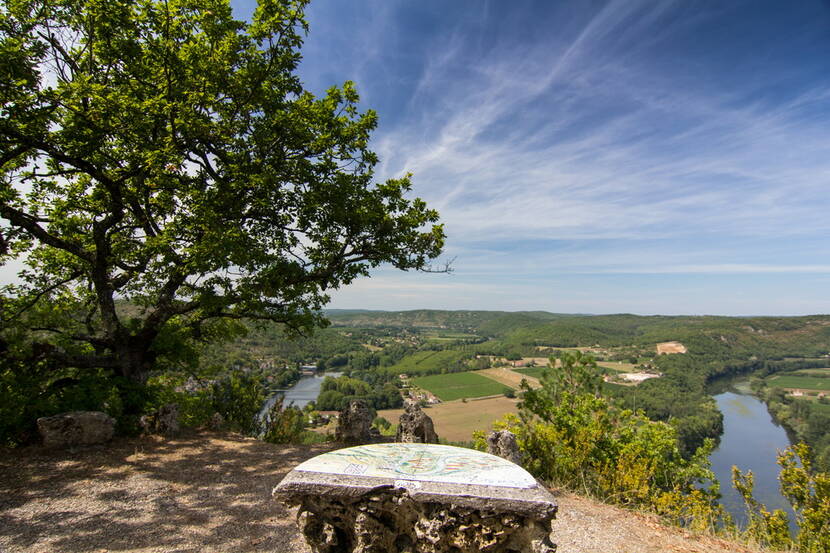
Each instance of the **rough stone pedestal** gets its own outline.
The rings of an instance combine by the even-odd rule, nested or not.
[[[551,539],[551,524],[557,509],[552,496],[523,469],[499,457],[467,449],[440,445],[395,443],[368,445],[338,450],[311,459],[294,468],[273,491],[275,495],[290,505],[298,505],[298,525],[310,547],[316,553],[553,553],[556,548]]]

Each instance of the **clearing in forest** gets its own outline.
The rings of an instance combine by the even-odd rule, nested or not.
[[[656,350],[658,355],[663,354],[670,354],[687,353],[687,349],[682,343],[675,341],[659,343],[656,346]]]

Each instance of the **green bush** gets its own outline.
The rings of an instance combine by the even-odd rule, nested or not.
[[[36,422],[38,418],[75,410],[92,410],[105,412],[121,423],[125,418],[125,413],[138,413],[146,397],[133,392],[122,396],[121,391],[128,388],[123,380],[114,377],[106,370],[80,372],[69,369],[55,371],[44,363],[24,363],[3,356],[0,360],[0,445],[13,446],[34,442],[38,439]],[[124,424],[119,424],[119,431],[125,431]]]
[[[519,409],[520,417],[508,416],[497,427],[509,429],[515,434],[529,471],[545,481],[611,502],[651,509],[695,529],[710,529],[722,515],[722,508],[717,504],[718,488],[703,489],[702,484],[713,477],[707,457],[713,445],[709,441],[689,461],[682,456],[678,446],[677,431],[669,424],[649,420],[641,413],[619,408],[600,394],[602,382],[599,369],[592,357],[577,352],[562,354],[560,367],[550,369],[542,378],[540,388],[532,389],[524,381],[522,399]],[[477,447],[483,447],[483,434],[477,434]]]
[[[304,434],[305,423],[303,411],[293,406],[283,407],[283,396],[278,396],[274,404],[271,408],[266,418],[265,425],[265,430],[262,439],[267,442],[272,443],[295,443],[314,438]]]
[[[741,532],[744,539],[760,546],[778,551],[791,548],[792,543],[789,530],[787,513],[779,509],[769,513],[766,507],[755,499],[753,494],[754,484],[754,476],[751,470],[743,474],[737,467],[732,466],[732,479],[733,485],[743,499],[747,516],[747,526]]]
[[[183,389],[187,379],[182,375],[168,373],[151,378],[148,383],[152,398],[145,409],[145,414],[159,409],[163,405],[170,403],[176,403],[179,407],[179,421],[182,426],[193,428],[206,425],[215,411],[212,392],[211,388],[206,386],[200,389],[189,391]]]
[[[265,400],[264,388],[259,380],[239,371],[235,371],[229,375],[215,382],[211,388],[211,398],[213,410],[223,416],[229,428],[247,435],[253,435],[257,433],[258,427],[257,416]]]
[[[803,443],[792,446],[779,455],[778,462],[782,469],[779,477],[782,493],[791,503],[796,513],[796,521],[799,528],[797,539],[798,551],[802,553],[830,553],[830,473],[814,471],[809,447]]]

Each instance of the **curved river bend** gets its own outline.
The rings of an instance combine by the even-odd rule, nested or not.
[[[726,390],[713,396],[724,417],[724,430],[719,447],[710,456],[713,471],[721,484],[722,504],[740,525],[746,522],[744,502],[732,485],[732,465],[736,466],[743,472],[752,470],[755,482],[755,498],[762,503],[771,511],[778,508],[788,511],[792,523],[793,517],[789,502],[779,493],[778,478],[780,468],[776,461],[778,452],[790,446],[791,442],[784,428],[775,422],[763,402],[751,395],[747,379],[730,381]]]

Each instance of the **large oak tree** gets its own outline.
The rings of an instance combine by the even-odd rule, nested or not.
[[[401,269],[424,269],[440,254],[444,237],[437,213],[420,200],[408,198],[409,176],[377,183],[372,179],[377,157],[366,146],[377,121],[374,111],[358,112],[356,88],[348,82],[318,98],[305,90],[296,73],[305,26],[302,0],[261,0],[249,24],[235,19],[226,0],[8,0],[0,16],[0,260],[26,258],[22,284],[6,287],[2,294],[0,346],[7,353],[24,342],[30,355],[60,367],[103,370],[140,382],[165,359],[173,359],[186,342],[220,335],[221,321],[244,319],[275,321],[300,330],[320,325],[328,291],[346,284],[384,262]]]

